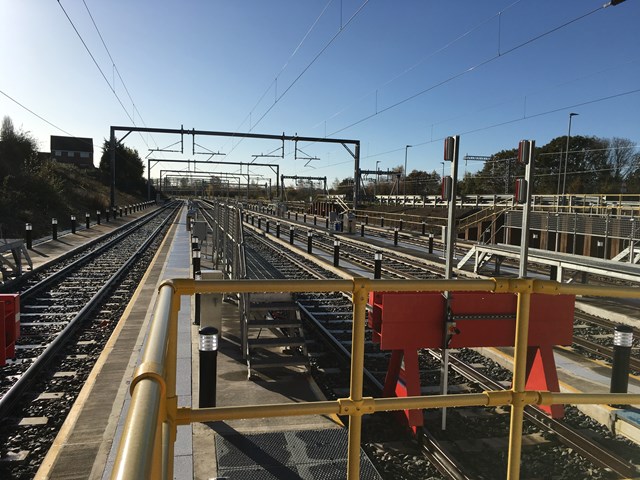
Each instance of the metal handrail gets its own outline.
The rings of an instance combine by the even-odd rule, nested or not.
[[[277,416],[322,415],[334,414],[349,415],[347,478],[353,480],[359,478],[362,415],[383,411],[464,406],[511,406],[511,417],[507,479],[519,480],[524,406],[529,405],[574,404],[640,404],[640,394],[572,394],[525,390],[525,378],[531,293],[555,295],[561,294],[640,298],[640,289],[629,287],[563,284],[552,281],[523,278],[518,279],[458,280],[372,280],[364,278],[354,278],[349,280],[230,280],[196,281],[192,279],[173,279],[162,283],[141,365],[137,369],[131,385],[132,398],[111,479],[173,478],[174,447],[177,426],[191,423]],[[177,321],[181,295],[236,292],[240,293],[263,292],[325,292],[347,291],[352,292],[353,310],[350,393],[349,397],[330,401],[194,409],[189,407],[178,408],[176,392]],[[472,291],[517,294],[516,328],[512,390],[486,391],[482,393],[394,398],[363,398],[363,378],[366,305],[370,291],[409,291],[413,292]]]

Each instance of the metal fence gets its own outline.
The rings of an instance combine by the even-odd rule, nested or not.
[[[550,281],[526,279],[452,280],[370,280],[361,277],[348,280],[241,280],[197,281],[190,279],[172,279],[162,283],[142,360],[131,383],[131,402],[111,479],[173,479],[174,444],[178,425],[226,420],[286,416],[339,414],[349,416],[347,479],[359,479],[362,416],[376,412],[463,406],[489,406],[510,405],[511,415],[507,479],[519,480],[524,406],[529,405],[574,404],[640,404],[640,394],[576,394],[525,390],[525,379],[531,294],[536,293],[552,295],[561,294],[640,298],[640,290],[631,288],[559,283]],[[178,407],[176,392],[177,322],[182,296],[195,294],[267,292],[327,292],[346,291],[352,293],[353,313],[350,390],[349,397],[328,401],[206,408]],[[482,393],[394,398],[363,398],[363,366],[364,362],[366,307],[370,291],[410,291],[414,292],[471,291],[504,293],[509,292],[518,294],[512,390],[486,391]]]

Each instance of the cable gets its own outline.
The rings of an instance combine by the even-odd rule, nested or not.
[[[38,118],[58,130],[59,130],[69,136],[76,138],[71,134],[65,130],[49,121],[40,115],[36,113],[12,97],[0,89],[0,93],[18,105],[22,108]]]
[[[322,123],[337,117],[354,105],[381,89],[387,86],[416,68],[430,58],[444,51],[459,41],[463,39],[481,27],[517,4],[523,0],[517,0],[492,16],[482,21],[446,44],[425,56],[414,64],[384,83],[375,88],[376,89],[361,97],[346,107],[342,109],[323,121],[318,123],[311,128],[314,129],[322,124]]]
[[[589,16],[605,8],[605,6],[601,6],[540,34],[517,45],[503,52],[493,56],[447,78],[382,109],[373,114],[368,115],[350,124],[327,135],[329,137],[348,129],[374,117],[391,110],[428,92],[446,84],[488,64],[540,39]]]
[[[640,88],[607,96],[557,108],[525,117],[521,117],[466,131],[460,133],[460,135],[466,135],[479,132],[493,128],[515,123],[550,114],[565,110],[573,109],[577,107],[584,106],[637,93],[640,93]],[[405,146],[394,149],[369,155],[362,158],[372,158],[381,156],[396,152],[403,151]],[[414,147],[428,144],[444,140],[445,136],[438,138],[423,142],[411,143]]]
[[[88,53],[96,66],[100,72],[103,78],[118,101],[127,116],[134,126],[136,125],[135,121],[131,116],[118,95],[115,90],[114,86],[111,85],[103,71],[89,48],[68,14],[62,4],[60,0],[56,0],[71,25]],[[147,143],[141,135],[140,135],[147,148],[149,147]]]
[[[369,2],[369,0],[365,0],[356,11],[349,19],[336,33],[327,43],[315,56],[300,73],[289,85],[281,95],[276,98],[274,102],[258,120],[249,131],[250,133],[257,126],[298,81],[318,59],[338,37],[349,25]],[[231,149],[227,155],[231,154],[235,149],[244,140],[242,139]]]

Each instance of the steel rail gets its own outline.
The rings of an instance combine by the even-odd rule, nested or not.
[[[3,396],[0,400],[0,418],[7,416],[19,398],[37,379],[38,375],[46,368],[50,367],[49,360],[59,353],[70,337],[99,303],[106,297],[114,285],[118,282],[120,278],[141,255],[160,232],[166,223],[172,218],[170,213],[162,223],[152,234],[94,295],[87,303],[68,323],[45,348],[45,349]],[[166,210],[162,209],[156,211],[158,215]],[[119,236],[120,241],[125,237]],[[139,223],[138,227],[143,226]]]
[[[598,445],[589,439],[581,435],[565,424],[550,417],[536,407],[526,406],[524,412],[525,418],[540,428],[549,429],[558,434],[560,441],[567,446],[574,449],[580,454],[601,468],[610,469],[623,478],[637,478],[639,471],[635,466],[626,460]],[[484,390],[506,390],[503,386],[474,369],[454,356],[450,356],[451,367],[463,376],[477,382]],[[430,352],[435,358],[439,358],[440,353],[437,349]]]

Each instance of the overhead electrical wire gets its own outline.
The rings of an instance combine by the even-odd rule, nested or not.
[[[133,99],[121,74],[110,52],[102,35],[85,0],[83,0],[83,3],[99,37],[112,63],[113,69],[117,74],[128,97],[132,104],[133,111],[138,113],[139,118],[144,126],[147,127],[146,123],[143,118]],[[158,146],[151,134],[151,137],[157,148]]]
[[[111,85],[104,72],[99,64],[72,20],[65,9],[60,0],[57,0],[57,2],[60,7],[83,45],[96,66],[115,97],[127,116],[134,126],[136,125],[135,121],[129,113],[127,109],[123,103],[121,99],[115,90],[115,85]],[[142,139],[148,149],[149,146],[145,139],[141,136]]]
[[[392,104],[373,114],[368,115],[327,135],[329,137],[353,127],[370,119],[395,108],[437,88],[495,61],[557,31],[589,16],[607,7],[607,5],[603,5],[542,33],[491,57],[428,87]]]
[[[21,103],[0,89],[0,93],[19,106],[25,110],[49,125],[71,137],[75,137],[75,136],[58,126],[43,117]]]
[[[365,0],[347,21],[333,36],[303,69],[293,81],[288,86],[281,95],[278,96],[271,105],[252,126],[249,131],[250,132],[263,120],[278,103],[291,89],[328,48],[351,23],[369,2],[369,0]],[[242,141],[241,139],[229,152],[227,155],[231,154]]]
[[[389,85],[413,70],[422,64],[430,58],[446,50],[458,42],[465,38],[478,29],[522,1],[523,0],[516,0],[505,8],[488,18],[475,25],[468,30],[449,42],[433,51],[416,62],[384,83],[378,86],[372,91],[361,97],[346,107],[335,113],[328,118],[318,123],[311,128],[315,129],[323,123],[340,115],[357,103],[377,92],[381,89]]]

